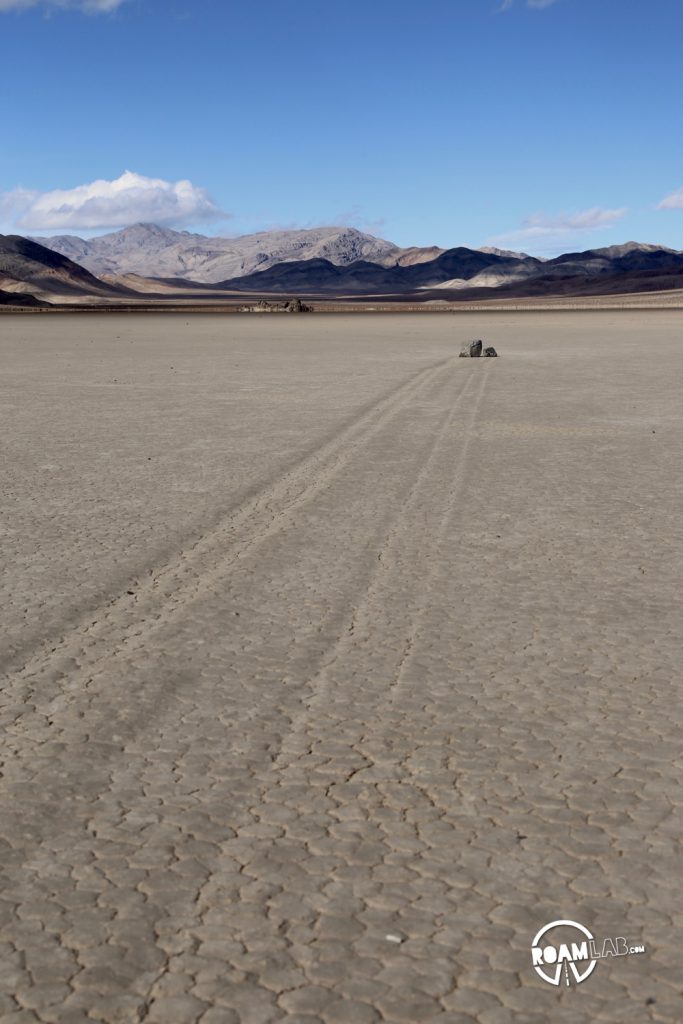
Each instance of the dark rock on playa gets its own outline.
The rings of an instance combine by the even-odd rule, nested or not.
[[[494,347],[490,346],[484,349],[483,353],[484,357],[497,357],[498,354]]]
[[[304,304],[299,298],[283,302],[269,302],[263,299],[254,304],[250,304],[239,307],[239,312],[276,313],[280,312],[293,313],[303,313],[312,311],[314,307]]]
[[[464,346],[460,353],[460,357],[469,357],[476,358],[481,356],[483,344],[481,340],[477,340],[470,342]]]
[[[298,298],[286,302],[284,308],[286,312],[307,312],[311,311],[311,307],[305,304]]]

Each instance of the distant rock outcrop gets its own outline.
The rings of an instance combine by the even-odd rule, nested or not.
[[[313,311],[313,306],[305,304],[298,298],[283,303],[271,302],[265,300],[261,300],[253,304],[246,304],[238,308],[240,312],[261,313],[275,313],[279,312],[292,313],[304,313]]]
[[[498,354],[496,350],[493,346],[491,346],[484,348],[483,353],[483,357],[497,357]]]

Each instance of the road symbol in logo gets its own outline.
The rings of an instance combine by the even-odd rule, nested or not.
[[[554,921],[540,929],[532,943],[532,961],[535,971],[544,981],[556,986],[560,985],[563,974],[567,985],[571,985],[570,974],[576,984],[580,984],[590,976],[597,964],[597,959],[592,957],[594,937],[588,929],[576,922],[565,919]],[[548,933],[560,928],[571,930],[563,933],[559,945],[552,943]]]

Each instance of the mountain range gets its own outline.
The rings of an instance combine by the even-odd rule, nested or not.
[[[683,288],[683,253],[651,245],[630,242],[623,245],[566,254],[550,260],[518,255],[506,256],[461,247],[447,250],[427,262],[408,265],[395,264],[391,266],[361,261],[341,266],[319,259],[281,263],[267,270],[222,282],[224,288],[237,291],[315,295],[378,295],[418,298],[467,299],[560,295],[587,295]]]
[[[392,243],[349,227],[326,227],[296,230],[275,230],[233,238],[211,237],[140,223],[119,231],[87,240],[70,235],[31,239],[79,263],[96,276],[130,274],[159,278],[176,278],[208,284],[212,284],[266,270],[282,262],[321,259],[343,266],[362,260],[381,265],[394,265],[402,260],[409,263],[432,259],[444,250],[435,247],[403,249]]]
[[[215,239],[147,224],[140,224],[87,241],[72,235],[41,239],[0,236],[0,303],[61,302],[94,302],[189,297],[194,301],[240,293],[331,297],[407,299],[411,301],[475,299],[533,296],[613,294],[683,288],[683,252],[639,242],[566,254],[545,260],[509,250],[425,247],[404,248],[351,228],[337,227],[267,232],[230,239]]]

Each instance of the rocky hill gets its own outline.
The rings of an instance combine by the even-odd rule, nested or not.
[[[395,263],[404,250],[391,243],[349,227],[330,227],[285,231],[270,231],[233,238],[210,237],[162,228],[152,224],[137,224],[126,229],[87,240],[69,234],[33,240],[79,263],[97,276],[135,274],[145,277],[176,278],[205,283],[214,283],[268,269],[280,263],[297,260],[324,259],[340,267],[362,259],[383,265]],[[432,251],[427,251],[426,259],[432,258]]]
[[[125,290],[100,281],[87,270],[70,259],[29,239],[15,235],[0,235],[0,292],[20,296],[32,296],[43,302],[77,302],[89,298],[109,299],[122,297],[126,294]]]

